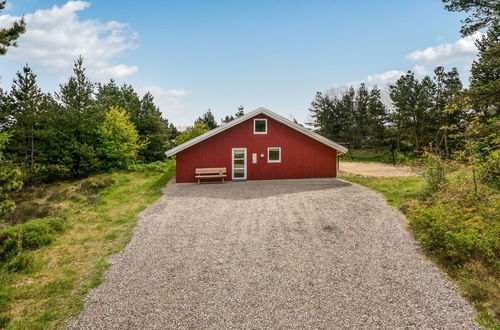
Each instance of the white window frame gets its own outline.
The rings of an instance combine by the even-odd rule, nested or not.
[[[281,163],[281,158],[282,160],[281,153],[281,147],[268,147],[267,150],[267,162],[270,163]],[[278,150],[279,152],[279,159],[277,160],[270,160],[269,155],[269,154],[272,149],[273,151]]]
[[[231,165],[232,169],[232,180],[236,181],[241,180],[246,180],[247,178],[247,148],[232,148],[232,161]],[[244,177],[241,177],[235,178],[234,173],[235,173],[234,162],[234,151],[236,150],[243,150],[244,152]]]
[[[254,118],[253,125],[253,133],[256,134],[267,134],[268,128],[268,122],[266,118]],[[256,125],[256,121],[265,121],[265,131],[263,132],[256,132],[255,129]]]

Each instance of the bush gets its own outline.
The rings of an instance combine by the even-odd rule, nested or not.
[[[12,273],[18,273],[22,272],[26,273],[32,271],[35,267],[36,260],[35,259],[35,255],[22,252],[18,254],[7,264],[6,268],[7,270],[8,271]]]
[[[427,197],[431,195],[439,190],[446,185],[447,181],[446,174],[447,170],[447,166],[445,162],[438,156],[426,150],[422,156],[422,160],[421,164],[423,167],[422,177],[425,179],[427,184],[422,193],[422,197]]]
[[[5,262],[11,260],[25,249],[33,250],[49,244],[53,241],[55,234],[63,232],[65,228],[65,224],[61,219],[53,218],[47,218],[45,219],[37,219],[29,221],[23,224],[8,227],[0,231],[0,262]]]
[[[426,249],[434,256],[440,259],[444,264],[454,266],[462,266],[471,261],[479,261],[500,271],[500,235],[500,221],[495,220],[495,208],[485,209],[478,202],[472,207],[465,207],[466,201],[460,205],[455,201],[447,204],[441,203],[428,206],[423,205],[413,208],[409,211],[409,224],[415,235]]]

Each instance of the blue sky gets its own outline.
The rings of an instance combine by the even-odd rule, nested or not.
[[[316,92],[363,81],[382,86],[395,80],[403,71],[414,70],[420,75],[430,72],[436,65],[457,66],[466,81],[468,68],[475,55],[474,41],[480,34],[462,40],[459,33],[461,14],[446,12],[439,0],[400,1],[142,1],[104,1],[82,2],[26,0],[9,1],[9,9],[0,15],[0,26],[5,25],[20,15],[26,15],[28,32],[19,40],[19,46],[0,59],[1,88],[9,89],[15,72],[27,61],[39,76],[40,84],[44,90],[53,91],[70,75],[72,60],[82,53],[92,80],[105,81],[112,77],[119,82],[128,82],[142,93],[151,89],[164,115],[177,125],[189,124],[210,107],[217,118],[235,112],[240,103],[248,111],[264,106],[287,117],[293,117],[302,122],[307,120],[308,107]]]

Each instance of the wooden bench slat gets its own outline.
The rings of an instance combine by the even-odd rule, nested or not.
[[[200,179],[209,178],[221,178],[223,183],[226,176],[226,168],[196,168],[195,171],[195,178],[199,179],[198,180],[198,183],[200,183]]]

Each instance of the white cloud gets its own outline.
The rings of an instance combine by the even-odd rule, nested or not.
[[[413,70],[417,76],[424,76],[429,74],[430,72],[426,66],[425,65],[421,65],[417,64],[418,65],[415,65]]]
[[[391,70],[386,72],[378,74],[370,75],[367,77],[366,81],[368,85],[376,85],[383,86],[391,83],[395,81],[400,78],[400,76],[405,74],[405,72],[397,70]]]
[[[426,48],[422,50],[417,50],[412,52],[405,57],[413,61],[426,62],[446,62],[446,63],[463,60],[465,58],[471,58],[475,56],[477,52],[477,49],[475,45],[476,40],[482,37],[482,32],[477,32],[472,35],[458,40],[453,43],[444,43],[437,46]]]
[[[7,54],[7,58],[31,62],[41,65],[50,73],[62,73],[67,74],[76,58],[81,54],[84,59],[84,63],[90,76],[101,79],[122,78],[138,71],[138,67],[124,64],[113,64],[112,60],[117,56],[136,47],[135,41],[137,34],[131,31],[127,24],[114,21],[102,22],[96,19],[81,20],[78,16],[78,12],[82,11],[90,6],[90,2],[80,1],[69,1],[60,7],[55,5],[49,9],[40,9],[25,15],[27,30],[19,39],[17,48],[11,48]],[[6,14],[0,16],[0,27],[6,27],[19,18]]]
[[[183,103],[184,98],[193,92],[183,88],[177,89],[166,89],[160,86],[153,85],[145,87],[139,89],[140,92],[144,94],[150,92],[154,96],[155,100],[155,104],[158,105],[162,113],[169,119],[182,117],[185,107]]]

